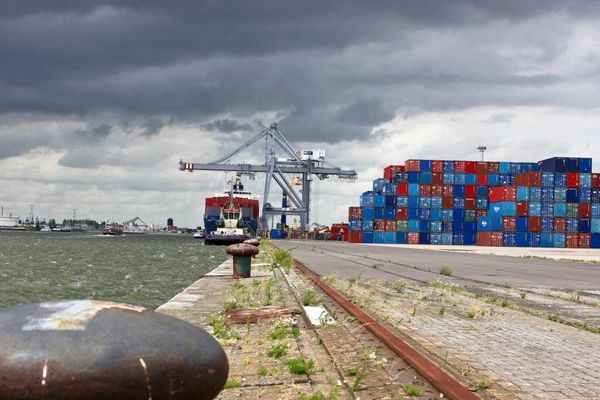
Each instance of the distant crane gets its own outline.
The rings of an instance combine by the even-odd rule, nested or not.
[[[191,163],[180,161],[179,166],[180,171],[192,171],[196,170],[236,172],[238,176],[245,175],[252,177],[257,173],[265,173],[265,181],[261,221],[261,229],[267,229],[269,216],[276,215],[299,215],[301,229],[306,230],[310,223],[310,200],[311,182],[314,176],[321,180],[330,177],[337,177],[341,179],[352,180],[358,178],[355,170],[344,170],[338,167],[325,165],[325,152],[321,150],[310,150],[298,151],[293,148],[279,130],[277,123],[272,123],[269,128],[263,130],[233,151],[221,158],[211,163]],[[229,163],[232,157],[262,139],[266,140],[264,165],[254,165],[245,163],[235,164]],[[273,207],[268,201],[272,180],[274,180],[287,197],[288,207]],[[285,154],[286,158],[276,158],[277,151],[281,151]],[[298,192],[293,185],[301,182],[302,191]],[[287,178],[290,173],[293,178],[293,183]]]

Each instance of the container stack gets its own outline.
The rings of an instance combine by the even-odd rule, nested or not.
[[[349,207],[349,241],[357,243],[422,244],[542,247],[600,247],[600,174],[592,174],[591,158],[553,158],[535,163],[458,161],[450,160],[407,160],[404,165],[391,165],[384,169],[383,178],[374,179],[372,189],[360,196],[360,207]]]

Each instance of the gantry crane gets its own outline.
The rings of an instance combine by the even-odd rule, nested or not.
[[[344,170],[338,167],[325,165],[325,155],[323,151],[296,151],[289,143],[279,130],[276,122],[268,127],[225,156],[211,163],[191,163],[180,161],[179,166],[180,171],[192,171],[197,170],[234,172],[238,175],[246,175],[254,177],[256,173],[265,173],[265,181],[262,212],[260,223],[263,230],[268,228],[268,217],[274,215],[300,215],[301,230],[305,230],[309,226],[310,206],[310,190],[311,182],[314,176],[321,180],[331,177],[352,180],[358,178],[355,170]],[[254,165],[245,163],[231,164],[231,158],[240,152],[256,143],[261,139],[265,139],[265,163],[261,165]],[[292,205],[288,207],[272,207],[268,201],[272,179],[276,182]],[[299,194],[286,175],[300,176],[302,189]],[[281,151],[285,154],[286,158],[277,158],[277,153]]]

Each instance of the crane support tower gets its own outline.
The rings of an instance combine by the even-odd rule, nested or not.
[[[310,190],[311,182],[314,176],[321,180],[332,177],[348,180],[353,180],[357,178],[357,173],[353,170],[344,170],[336,166],[325,165],[325,152],[321,150],[303,151],[296,151],[289,143],[279,130],[277,123],[272,123],[269,128],[265,129],[222,158],[210,163],[191,163],[180,161],[179,166],[180,171],[192,171],[197,170],[235,172],[238,176],[245,175],[252,177],[257,173],[265,173],[265,181],[262,211],[260,223],[262,229],[267,229],[269,217],[275,215],[300,215],[301,230],[306,230],[310,223]],[[265,139],[265,162],[262,166],[244,163],[236,164],[231,163],[231,158],[261,140]],[[269,194],[273,179],[287,197],[288,206],[279,208],[272,207],[269,202]],[[296,191],[288,176],[301,177],[302,190]],[[276,157],[279,152],[285,154],[284,158]]]

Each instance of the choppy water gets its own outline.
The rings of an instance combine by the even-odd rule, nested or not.
[[[75,233],[42,232],[20,232],[0,231],[0,307],[26,303],[62,299],[94,299],[109,300],[153,308],[158,307],[193,282],[228,258],[222,246],[206,246],[189,235],[164,235],[156,234],[109,236]]]

